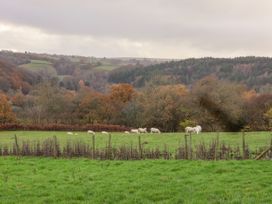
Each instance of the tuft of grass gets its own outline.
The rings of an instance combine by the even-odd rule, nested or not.
[[[0,203],[170,203],[172,204],[179,203],[272,203],[270,179],[272,175],[272,163],[268,161],[165,161],[158,160],[132,161],[121,162],[119,161],[95,161],[84,159],[74,159],[70,160],[62,159],[36,158],[27,158],[17,159],[14,157],[0,157]]]

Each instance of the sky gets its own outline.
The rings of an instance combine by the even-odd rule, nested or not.
[[[10,50],[22,52],[26,51],[31,52],[57,54],[79,55],[101,57],[140,57],[163,58],[220,57],[253,56],[272,56],[272,0],[266,0],[45,0],[0,0],[0,50]]]

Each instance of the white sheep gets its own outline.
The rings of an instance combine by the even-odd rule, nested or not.
[[[100,132],[103,134],[110,134],[108,132],[104,131]]]
[[[150,133],[161,133],[161,131],[157,128],[151,128],[150,131]]]
[[[140,133],[138,129],[131,129],[130,132],[133,133],[139,134]]]
[[[147,128],[138,128],[138,131],[141,133],[147,133]]]
[[[189,126],[185,128],[185,132],[188,133],[194,133],[195,132],[195,128],[193,127],[189,127]]]
[[[68,135],[73,135],[73,133],[71,132],[67,132]]]
[[[197,125],[196,127],[186,127],[185,130],[186,133],[195,133],[199,134],[202,130],[201,126]]]
[[[198,134],[202,131],[202,127],[200,125],[196,125],[198,126],[194,127],[196,133]]]
[[[95,132],[91,130],[88,130],[87,133],[90,134],[95,135]]]
[[[130,134],[130,132],[128,131],[124,131],[125,134]]]

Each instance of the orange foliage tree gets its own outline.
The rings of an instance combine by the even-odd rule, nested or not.
[[[83,123],[88,123],[92,124],[100,122],[103,122],[101,118],[102,118],[101,111],[102,107],[101,103],[102,99],[102,94],[93,90],[92,90],[89,88],[85,87],[78,96],[78,100],[80,101],[77,109],[76,112]]]
[[[11,106],[8,101],[7,96],[4,94],[0,93],[0,124],[11,123],[16,121],[16,117],[12,110]]]
[[[102,113],[106,118],[106,122],[115,124],[119,124],[122,118],[122,111],[127,104],[137,95],[132,85],[123,83],[119,84],[115,84],[110,87],[110,90],[108,94],[103,97]]]
[[[180,121],[183,119],[184,115],[182,110],[184,106],[184,100],[188,92],[185,86],[180,84],[175,85],[168,85],[153,87],[151,87],[145,90],[140,100],[143,106],[143,115],[141,116],[144,126],[151,127],[158,127],[165,131],[177,131]]]

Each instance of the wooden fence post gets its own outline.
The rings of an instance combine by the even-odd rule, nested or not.
[[[112,150],[111,152],[112,148],[111,135],[109,132],[108,145],[108,159],[112,159]]]
[[[184,137],[185,141],[185,159],[188,159],[188,149],[187,140],[187,136],[185,133]]]
[[[14,136],[15,140],[16,152],[17,158],[18,158],[20,153],[19,152],[19,148],[17,135],[15,134]]]
[[[54,134],[53,138],[54,144],[54,158],[57,158],[58,154],[58,147],[57,142],[57,138]]]
[[[218,158],[217,157],[217,153],[219,145],[219,132],[217,131],[216,139],[215,150],[214,155],[215,153],[214,159],[217,160]]]
[[[190,131],[189,136],[190,136],[189,141],[190,154],[190,158],[192,161],[192,150],[193,152],[192,147],[192,136]]]
[[[242,135],[242,143],[243,155],[243,159],[246,159],[246,155],[245,144],[245,133],[243,130]]]
[[[143,157],[142,152],[142,148],[141,137],[139,134],[138,139],[138,141],[139,145],[138,143],[139,147],[140,159],[142,159],[142,155]]]
[[[93,133],[92,138],[92,158],[95,159],[96,158],[95,147],[95,136]]]

